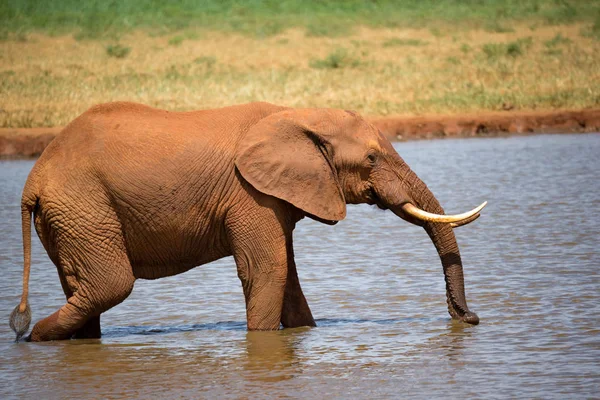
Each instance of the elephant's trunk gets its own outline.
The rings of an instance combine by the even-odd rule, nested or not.
[[[479,317],[468,309],[464,287],[464,278],[461,258],[456,240],[451,224],[447,223],[417,221],[419,225],[423,226],[436,248],[442,264],[445,278],[448,308],[450,315],[454,318],[472,324],[479,324]],[[415,223],[415,219],[403,212],[402,205],[408,202],[427,212],[437,214],[444,214],[442,207],[429,189],[402,160],[395,171],[401,183],[399,189],[393,190],[395,199],[388,203],[390,208],[394,213],[411,222]]]
[[[450,224],[444,223],[426,223],[424,227],[435,246],[440,258],[443,267],[446,284],[446,289],[448,308],[450,315],[455,318],[471,324],[478,324],[479,320],[478,316],[469,310],[467,304],[464,286],[464,278],[461,257],[454,233]],[[432,204],[433,208],[429,208],[428,211],[443,215],[443,210],[435,198]]]

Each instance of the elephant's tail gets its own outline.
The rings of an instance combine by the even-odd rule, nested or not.
[[[28,302],[29,283],[31,259],[31,215],[37,203],[38,198],[29,199],[24,196],[21,205],[23,243],[24,261],[23,284],[23,290],[20,304],[12,312],[10,318],[10,327],[16,334],[16,342],[28,331],[31,320],[31,311]]]

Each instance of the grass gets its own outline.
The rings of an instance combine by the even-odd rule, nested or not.
[[[120,44],[116,44],[112,45],[108,45],[106,48],[106,52],[110,57],[119,58],[124,58],[130,53],[131,49],[130,47],[123,46]]]
[[[588,27],[588,26],[583,27],[580,32],[582,36],[593,38],[599,40],[600,40],[600,13],[598,13],[596,18],[592,25]]]
[[[572,43],[572,40],[567,37],[563,37],[561,33],[557,33],[553,38],[544,42],[544,45],[548,48],[554,48],[558,46]]]
[[[174,46],[179,46],[185,39],[185,37],[181,35],[176,35],[168,40],[168,44]]]
[[[336,21],[316,20],[318,21],[310,22],[305,26],[306,37],[339,37],[346,36],[350,35],[353,31],[352,24],[345,21]]]
[[[428,43],[420,39],[410,38],[392,38],[387,40],[383,43],[383,47],[409,46],[422,46],[427,44]]]
[[[600,107],[600,20],[597,2],[498,2],[407,1],[399,3],[383,0],[377,2],[347,1],[340,3],[284,1],[164,2],[149,0],[81,3],[68,0],[60,2],[0,2],[0,127],[62,126],[93,104],[116,100],[130,100],[172,110],[210,108],[258,100],[299,107],[334,107],[353,109],[369,116],[403,114],[452,113],[502,110],[502,104],[511,104],[515,110]]]
[[[204,65],[210,68],[216,63],[216,57],[212,56],[202,56],[195,58],[193,61],[195,64]]]
[[[505,33],[514,32],[514,28],[511,27],[503,24],[499,22],[500,21],[494,19],[486,23],[484,27],[486,31],[494,33]]]
[[[506,43],[485,43],[482,47],[483,52],[489,60],[496,60],[503,57],[516,57],[521,56],[531,47],[532,43],[532,37],[525,37],[527,38],[522,38]]]
[[[353,68],[357,67],[361,64],[361,60],[353,55],[349,54],[348,50],[344,48],[337,48],[329,53],[325,58],[321,59],[313,59],[309,62],[309,66],[313,68],[320,69],[330,69]]]
[[[498,0],[476,1],[444,0],[383,0],[373,1],[351,0],[326,1],[312,0],[213,0],[192,1],[188,0],[161,1],[157,0],[129,0],[115,1],[93,0],[86,1],[72,0],[51,1],[39,0],[17,0],[0,2],[0,31],[9,32],[21,31],[54,34],[75,33],[78,39],[103,38],[117,39],[120,35],[141,29],[157,34],[167,34],[191,28],[236,32],[251,36],[265,38],[281,33],[288,29],[303,29],[309,37],[338,37],[352,33],[358,24],[373,27],[398,28],[411,28],[426,27],[442,33],[446,27],[460,26],[466,29],[480,28],[497,33],[507,33],[512,31],[513,22],[559,25],[592,20],[600,11],[600,2],[585,0],[547,0],[511,1]]]

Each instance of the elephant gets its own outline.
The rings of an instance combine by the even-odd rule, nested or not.
[[[452,318],[476,325],[480,318],[467,307],[461,258],[453,229],[476,220],[485,203],[467,213],[446,215],[436,198],[399,155],[385,136],[374,126],[354,111],[323,108],[293,108],[258,102],[200,111],[172,112],[130,102],[115,102],[93,106],[66,126],[48,146],[32,168],[22,193],[21,208],[24,256],[24,274],[21,300],[10,316],[10,324],[19,339],[27,333],[31,319],[28,292],[31,257],[31,221],[51,261],[55,264],[67,302],[54,313],[36,323],[25,341],[39,341],[101,337],[100,315],[128,298],[137,279],[155,279],[174,275],[227,256],[233,256],[244,293],[248,331],[275,329],[316,325],[298,278],[293,249],[292,234],[297,222],[306,217],[331,226],[346,217],[346,204],[364,203],[376,206],[426,230],[439,254],[446,282],[448,311]]]

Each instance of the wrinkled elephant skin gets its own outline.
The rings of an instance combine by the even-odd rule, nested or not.
[[[462,263],[453,231],[452,223],[427,221],[409,213],[406,203],[438,216],[445,214],[436,199],[400,157],[386,138],[374,127],[354,112],[334,109],[292,109],[264,103],[255,103],[219,109],[190,112],[168,112],[137,104],[120,102],[95,106],[70,123],[45,150],[30,173],[23,192],[22,209],[24,252],[24,287],[22,299],[10,318],[18,337],[25,334],[29,325],[28,286],[30,265],[31,215],[39,237],[58,272],[67,302],[53,314],[35,324],[28,339],[33,341],[100,337],[100,314],[128,298],[136,279],[154,279],[178,274],[198,266],[233,254],[246,301],[248,330],[275,330],[279,328],[316,325],[300,286],[293,254],[292,233],[297,222],[305,216],[330,225],[345,218],[347,204],[367,203],[390,210],[407,221],[424,227],[439,253],[447,284],[448,309],[452,317],[475,325],[479,318],[468,309],[464,291]]]

